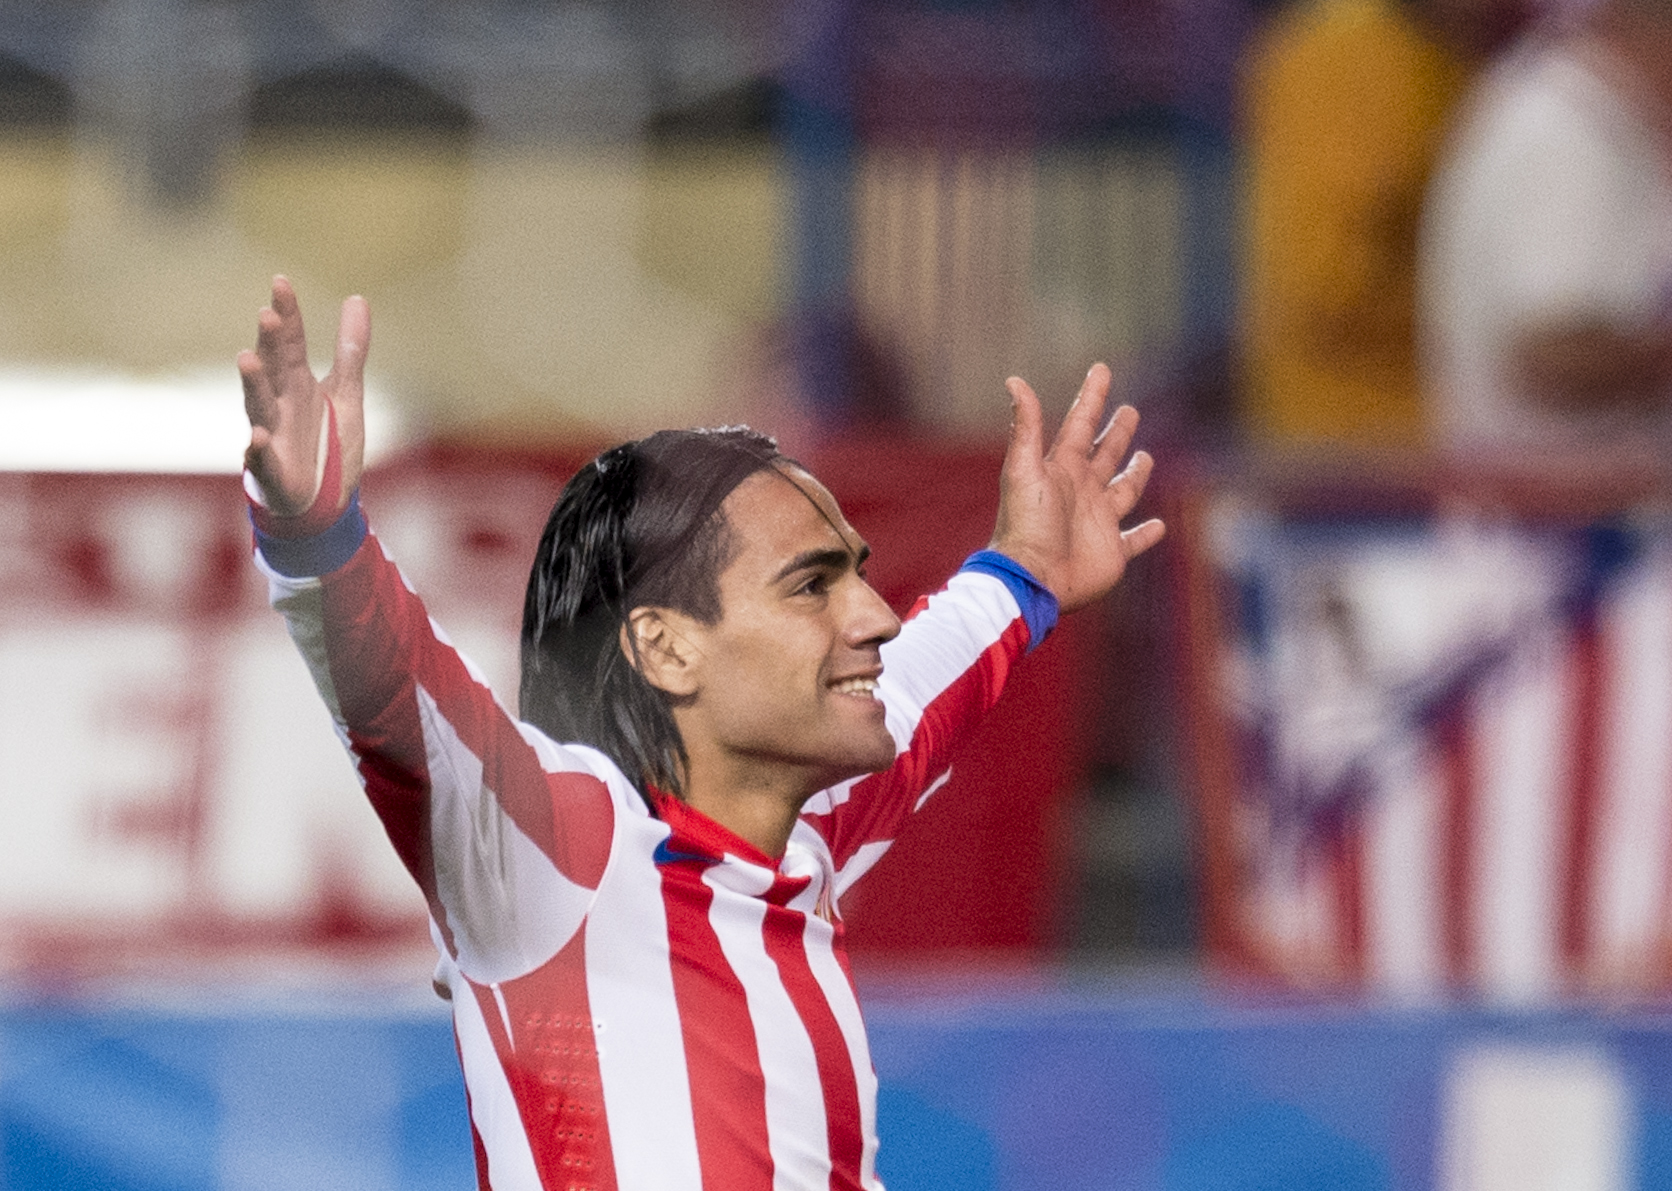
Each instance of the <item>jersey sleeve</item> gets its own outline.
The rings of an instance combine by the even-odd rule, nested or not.
[[[917,602],[897,638],[882,647],[883,671],[878,687],[898,753],[894,764],[885,771],[847,781],[813,796],[802,816],[826,841],[836,870],[835,894],[839,897],[888,850],[907,818],[950,778],[950,753],[998,699],[1014,664],[1055,626],[1057,600],[1026,570],[1003,555],[986,550],[972,556],[942,590]]]
[[[453,648],[367,527],[356,500],[336,523],[321,532],[286,539],[263,529],[272,519],[257,519],[257,563],[269,579],[272,603],[283,615],[393,845],[427,898],[438,936],[466,975],[489,984],[529,972],[556,954],[580,927],[609,857],[615,806],[601,763],[582,750],[562,748],[505,712],[475,668]]]

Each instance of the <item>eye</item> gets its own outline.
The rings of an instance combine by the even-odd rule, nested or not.
[[[821,573],[811,576],[795,588],[793,594],[800,595],[823,595],[829,590],[829,577]]]

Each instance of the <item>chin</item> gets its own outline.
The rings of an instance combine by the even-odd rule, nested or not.
[[[890,768],[896,760],[897,754],[892,737],[889,737],[885,745],[881,745],[868,756],[861,760],[856,757],[853,772],[854,776],[878,773]]]
[[[886,747],[875,750],[864,756],[851,755],[840,763],[830,766],[819,788],[828,788],[845,781],[885,771],[893,765],[897,755],[891,737]]]

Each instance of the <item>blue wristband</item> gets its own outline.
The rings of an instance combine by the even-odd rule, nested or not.
[[[344,511],[332,525],[317,535],[300,538],[283,538],[270,535],[255,526],[255,539],[261,556],[276,573],[291,578],[318,577],[339,569],[356,553],[367,534],[367,523],[359,505],[357,488],[351,495]]]
[[[1029,653],[1042,642],[1056,624],[1060,610],[1057,598],[1025,568],[1004,554],[989,549],[972,553],[959,570],[983,573],[999,579],[1008,588],[1018,604],[1029,631]]]

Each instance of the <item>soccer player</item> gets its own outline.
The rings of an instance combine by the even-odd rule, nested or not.
[[[251,428],[246,480],[262,569],[395,848],[427,897],[439,959],[435,982],[451,1002],[482,1188],[511,1189],[876,1189],[875,1078],[843,943],[839,900],[944,776],[951,744],[996,700],[1011,666],[1046,635],[1058,614],[1106,594],[1132,558],[1162,537],[1159,521],[1122,530],[1152,467],[1141,451],[1124,461],[1138,416],[1123,406],[1100,435],[1109,371],[1096,365],[1047,453],[1037,397],[1020,379],[1009,382],[1014,418],[994,539],[902,624],[864,580],[867,548],[825,489],[763,436],[743,429],[664,432],[604,452],[565,486],[537,551],[524,612],[520,721],[502,707],[430,619],[367,528],[356,499],[363,454],[362,375],[371,324],[362,298],[343,303],[332,370],[319,382],[308,367],[301,313],[289,282],[276,278],[254,348],[238,358]]]

